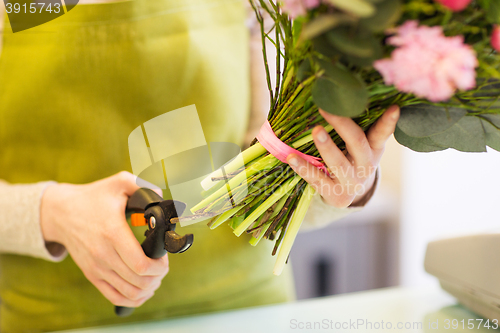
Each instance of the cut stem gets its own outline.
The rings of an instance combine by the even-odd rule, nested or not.
[[[272,274],[279,275],[282,273],[284,266],[288,258],[291,249],[300,227],[312,200],[315,190],[309,185],[307,185],[302,196],[299,201],[296,209],[291,219],[282,243],[280,247],[275,266]]]
[[[234,234],[239,237],[252,223],[270,207],[277,201],[287,193],[301,180],[300,176],[296,175],[295,177],[280,187],[272,194],[261,204],[234,230]]]
[[[267,152],[265,148],[261,144],[257,142],[256,144],[243,151],[232,160],[223,167],[226,174],[230,174],[243,167],[250,162],[260,156]],[[206,177],[201,183],[204,190],[207,190],[217,183],[219,181],[212,181],[212,178],[219,178],[224,177],[224,174],[222,168],[219,168]]]
[[[210,229],[212,229],[212,230],[216,228],[229,219],[233,216],[240,210],[246,206],[244,206],[242,205],[229,210],[223,213],[210,225]]]
[[[243,182],[246,182],[247,178],[262,170],[266,170],[275,166],[279,161],[273,155],[268,155],[256,163],[251,165],[250,167],[244,170],[234,177],[229,180],[226,187],[222,187],[214,193],[200,202],[200,203],[190,209],[193,213],[197,213],[201,209],[209,205],[220,197],[227,194],[227,188],[228,186],[231,190]]]

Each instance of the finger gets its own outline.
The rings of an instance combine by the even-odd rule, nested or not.
[[[157,259],[160,260],[164,263],[161,263],[167,268],[162,275],[159,275],[159,278],[162,280],[168,274],[169,270],[169,262],[168,255],[166,255],[161,258]]]
[[[372,149],[376,151],[380,151],[384,149],[385,144],[387,140],[394,131],[399,118],[400,110],[397,105],[391,105],[387,110],[377,122],[372,126],[368,132],[368,141]]]
[[[109,257],[106,263],[108,267],[114,267],[114,271],[124,280],[128,283],[142,290],[147,290],[151,291],[152,288],[160,283],[164,276],[140,276],[135,273],[123,262],[121,258],[115,250],[113,255]]]
[[[103,295],[107,299],[113,304],[117,306],[132,307],[139,307],[150,298],[154,295],[154,292],[147,296],[143,298],[136,301],[129,300],[121,294],[113,287],[107,282],[103,280],[99,280],[95,281],[91,281],[94,285]]]
[[[330,137],[326,130],[322,126],[318,126],[313,129],[312,133],[315,144],[323,159],[330,170],[340,181],[342,183],[347,176],[347,172],[352,166],[352,165],[343,153],[337,146]]]
[[[355,164],[359,166],[363,166],[369,163],[372,154],[370,146],[364,132],[352,119],[330,114],[320,109],[321,114],[330,125],[332,125],[339,135],[344,141],[349,154],[353,157]]]
[[[109,270],[105,275],[103,279],[116,289],[119,293],[128,299],[133,301],[137,301],[146,297],[155,291],[160,285],[161,281],[157,282],[156,284],[145,290],[139,288],[129,283],[119,276],[116,272]]]
[[[160,259],[152,259],[147,257],[144,253],[139,243],[128,226],[126,226],[115,233],[113,237],[113,246],[120,257],[127,266],[136,274],[142,276],[164,276],[168,270],[168,260]]]
[[[314,166],[298,156],[294,154],[290,154],[287,158],[289,164],[295,172],[310,184],[324,199],[328,204],[339,208],[348,206],[351,202],[353,198],[349,198],[343,187],[339,182],[334,180]]]

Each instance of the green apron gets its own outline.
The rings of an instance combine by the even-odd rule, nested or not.
[[[248,39],[243,1],[221,0],[138,0],[111,4],[79,5],[62,17],[32,29],[17,33],[5,32],[0,64],[0,178],[13,183],[55,180],[60,182],[85,183],[106,177],[121,170],[131,170],[126,139],[131,131],[151,118],[187,105],[196,104],[207,141],[241,143],[247,125],[249,104]],[[247,237],[236,238],[227,225],[211,231],[203,224],[178,229],[180,234],[194,233],[196,242],[186,254],[170,255],[170,271],[156,295],[126,319],[114,316],[113,306],[89,283],[69,256],[60,264],[18,255],[4,254],[0,256],[1,333],[46,331],[156,319],[287,301],[293,297],[290,271],[279,277],[271,275],[275,258],[270,256],[272,242],[264,242],[255,247],[249,246]],[[136,230],[138,236],[144,230]]]

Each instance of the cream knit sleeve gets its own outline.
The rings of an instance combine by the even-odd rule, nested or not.
[[[56,262],[62,260],[66,257],[67,252],[62,244],[46,242],[44,241],[40,225],[40,215],[41,199],[46,188],[55,182],[43,182],[31,184],[10,184],[0,180],[0,252],[30,256]]]

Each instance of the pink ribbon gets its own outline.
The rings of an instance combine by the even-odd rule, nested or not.
[[[319,161],[320,158],[305,154],[289,146],[283,142],[276,136],[271,127],[267,119],[264,124],[263,124],[257,137],[258,140],[265,149],[271,154],[282,162],[284,163],[288,163],[286,159],[290,154],[295,154],[321,170],[328,175],[327,169],[325,165]]]

